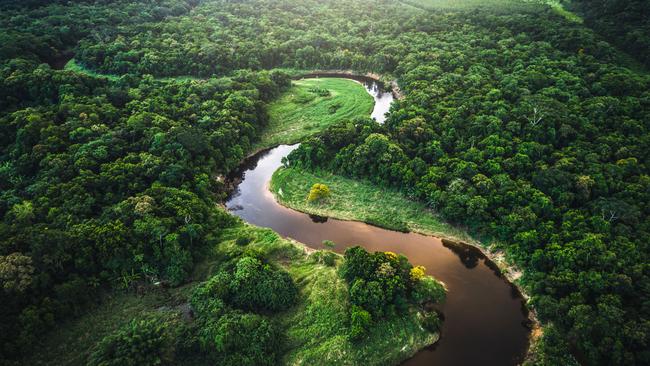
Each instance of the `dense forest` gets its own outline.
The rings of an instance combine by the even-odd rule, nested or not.
[[[162,282],[171,287],[183,284],[223,230],[238,221],[219,206],[230,190],[224,179],[249,154],[268,123],[266,106],[291,85],[290,75],[301,69],[351,69],[397,79],[405,97],[395,103],[385,124],[345,121],[304,142],[288,159],[287,165],[328,171],[398,189],[488,242],[493,239],[525,270],[522,282],[545,329],[537,356],[530,361],[538,364],[641,365],[650,363],[650,210],[650,77],[642,67],[631,67],[630,56],[650,66],[649,6],[642,1],[577,1],[567,5],[584,17],[584,25],[570,20],[544,4],[503,0],[441,9],[385,0],[268,1],[264,0],[153,0],[41,1],[2,1],[0,23],[0,276],[0,337],[2,358],[17,363],[37,340],[61,321],[79,316],[107,291],[135,291],[140,282]],[[193,292],[192,302],[208,331],[219,330],[225,339],[212,360],[227,364],[241,359],[223,359],[250,340],[236,338],[237,329],[255,329],[256,345],[248,361],[277,348],[276,328],[263,316],[290,307],[296,290],[280,269],[255,258],[238,257]],[[90,364],[103,364],[123,338],[155,333],[160,343],[183,338],[172,323],[162,326],[157,318],[138,319],[98,345]],[[243,299],[245,291],[215,295],[215,282],[235,283],[240,269],[287,284],[271,290],[273,298]],[[384,304],[358,301],[352,315],[362,325],[371,315],[381,318]],[[352,292],[358,281],[375,281],[367,275],[343,271]],[[63,68],[73,56],[78,69]],[[214,325],[203,314],[220,314]]]
[[[577,0],[567,2],[568,6],[577,10],[584,18],[587,25],[622,49],[634,56],[647,67],[650,67],[650,10],[646,1],[640,0]]]

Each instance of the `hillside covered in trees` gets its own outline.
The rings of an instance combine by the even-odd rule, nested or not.
[[[640,0],[576,0],[567,2],[568,7],[573,8],[583,16],[587,25],[622,49],[634,56],[647,67],[650,67],[650,9],[646,1]]]
[[[53,328],[83,316],[109,293],[136,293],[156,284],[181,291],[177,296],[192,303],[201,329],[179,329],[176,318],[147,317],[134,320],[94,345],[90,363],[99,365],[119,353],[115,345],[132,338],[152,337],[140,356],[142,364],[173,362],[169,349],[211,353],[209,360],[226,364],[257,364],[261,356],[278,351],[283,328],[273,321],[301,301],[295,282],[301,278],[300,270],[282,267],[287,258],[245,250],[221,250],[256,244],[239,221],[220,206],[232,187],[225,179],[260,142],[268,122],[268,106],[291,86],[291,77],[304,70],[341,69],[377,73],[387,80],[396,79],[405,97],[395,102],[385,125],[344,121],[307,140],[289,158],[287,164],[307,171],[326,171],[397,190],[437,212],[447,221],[488,242],[496,242],[524,271],[521,281],[545,330],[530,364],[641,365],[650,363],[650,90],[649,55],[648,5],[643,1],[575,1],[565,5],[585,19],[578,23],[540,1],[494,0],[477,2],[358,0],[144,0],[2,1],[0,8],[0,234],[0,356],[8,364],[19,364]],[[381,312],[382,305],[394,303],[389,315],[408,313],[404,298],[419,307],[407,260],[366,253],[401,270],[394,277],[402,292],[381,304],[359,299],[344,312],[356,321],[362,335],[370,317],[393,319]],[[343,271],[342,287],[375,279]],[[208,275],[195,276],[207,259],[217,262]],[[237,337],[239,329],[255,330],[249,339]],[[340,323],[343,334],[354,326]],[[284,359],[276,353],[268,363]],[[176,344],[185,337],[192,344]]]

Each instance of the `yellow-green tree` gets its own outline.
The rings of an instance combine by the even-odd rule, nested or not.
[[[328,186],[324,184],[319,183],[315,183],[311,188],[307,199],[310,202],[314,202],[319,201],[326,198],[330,196],[330,190]]]

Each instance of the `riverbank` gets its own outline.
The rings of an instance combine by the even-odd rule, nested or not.
[[[392,230],[413,232],[445,239],[449,245],[460,244],[470,245],[480,251],[482,255],[496,265],[496,270],[513,285],[527,302],[530,297],[519,283],[522,271],[508,259],[503,251],[497,249],[495,243],[483,243],[473,238],[463,230],[447,224],[423,204],[409,199],[399,191],[377,187],[372,183],[350,179],[326,172],[314,172],[293,168],[281,168],[274,173],[269,184],[269,189],[281,205],[304,213],[350,221],[359,221]],[[308,203],[306,198],[310,188],[315,183],[324,183],[330,188],[331,196],[327,199],[317,203]],[[541,335],[542,331],[533,309],[528,309],[528,325],[531,329],[530,338],[529,357]]]
[[[55,330],[38,345],[40,350],[25,361],[32,365],[77,365],[84,364],[97,343],[104,337],[114,332],[135,318],[163,312],[175,312],[184,319],[184,324],[193,327],[195,321],[187,307],[188,300],[194,287],[212,275],[237,253],[255,253],[271,263],[285,269],[299,288],[298,303],[290,309],[274,316],[285,335],[283,364],[317,364],[321,365],[358,364],[376,365],[397,364],[409,358],[421,349],[435,343],[440,334],[426,331],[421,326],[421,314],[414,306],[406,315],[377,322],[372,328],[367,338],[355,343],[349,340],[349,312],[350,304],[347,286],[339,274],[338,268],[343,261],[341,255],[335,255],[335,265],[329,266],[320,263],[314,254],[318,252],[292,240],[284,239],[270,229],[265,229],[242,223],[238,224],[223,231],[205,260],[196,266],[190,282],[178,288],[162,288],[143,284],[143,290],[108,293],[103,301],[77,319],[63,324]],[[247,244],[243,245],[241,238],[246,238]],[[187,364],[181,360],[178,364]]]
[[[225,231],[216,253],[218,257],[223,257],[237,251],[254,251],[286,270],[300,289],[299,301],[297,305],[277,317],[285,331],[287,348],[283,360],[283,364],[291,365],[302,364],[309,365],[313,364],[326,365],[355,364],[380,365],[397,364],[407,359],[423,348],[433,344],[439,339],[439,334],[426,331],[421,327],[421,311],[412,306],[406,315],[387,319],[374,323],[367,337],[358,342],[354,342],[349,339],[349,312],[350,304],[347,285],[339,274],[339,268],[343,261],[342,256],[335,254],[335,261],[332,267],[321,263],[317,258],[320,251],[314,250],[294,240],[282,238],[272,230],[244,224]],[[250,239],[250,243],[243,247],[237,244],[239,238],[243,237]]]
[[[373,111],[374,101],[362,84],[349,79],[329,78],[309,78],[292,81],[292,86],[268,106],[269,122],[263,131],[258,143],[254,145],[253,150],[257,151],[281,144],[291,144],[299,142],[318,133],[334,123],[359,117],[367,117]]]

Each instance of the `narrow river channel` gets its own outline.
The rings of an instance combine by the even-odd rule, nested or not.
[[[514,287],[494,271],[486,258],[475,248],[461,244],[451,245],[438,238],[414,233],[402,233],[376,227],[363,223],[315,217],[286,208],[277,203],[268,188],[268,183],[274,171],[281,166],[281,160],[299,145],[281,145],[250,158],[241,169],[242,180],[226,205],[231,212],[254,225],[271,228],[283,236],[292,238],[316,249],[324,249],[323,240],[331,240],[337,243],[334,251],[343,252],[348,246],[359,245],[371,251],[392,251],[406,255],[414,265],[424,265],[429,273],[445,283],[448,289],[447,301],[438,308],[444,315],[441,337],[437,344],[421,351],[412,358],[406,361],[403,365],[442,365],[449,366],[482,365],[488,366],[517,365],[522,361],[527,349],[529,332],[523,299]],[[388,110],[392,101],[392,94],[384,92],[371,82],[365,82],[366,88],[376,101],[372,116],[380,122],[384,122],[384,115]]]

